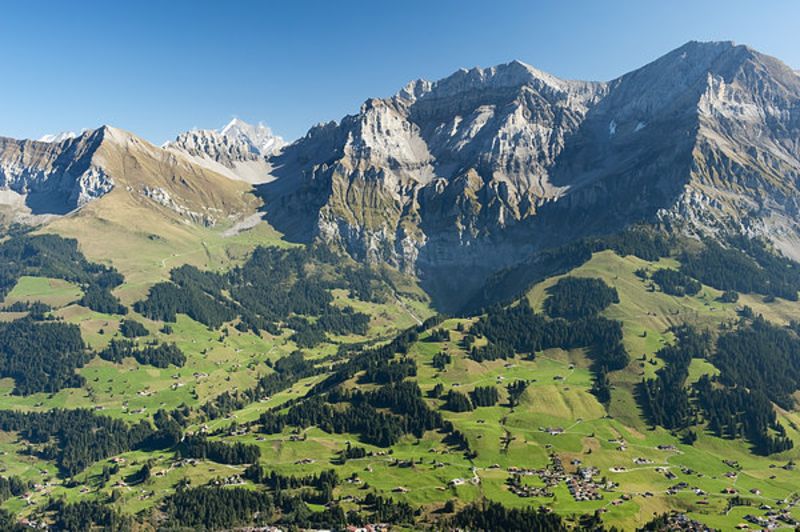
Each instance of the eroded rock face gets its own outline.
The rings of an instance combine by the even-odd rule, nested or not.
[[[356,115],[318,127],[271,159],[277,182],[264,186],[269,219],[292,237],[305,240],[319,238],[340,244],[357,258],[387,262],[418,274],[447,302],[457,301],[492,272],[515,265],[540,250],[588,234],[608,232],[638,221],[659,221],[692,233],[746,232],[781,240],[790,255],[797,239],[797,179],[800,166],[800,77],[779,61],[733,43],[689,43],[654,62],[608,83],[564,81],[518,62],[485,69],[462,70],[438,82],[416,81],[391,98],[367,100]]]
[[[103,140],[103,130],[98,130],[57,142],[49,142],[0,138],[0,188],[12,191],[26,198],[25,202],[34,214],[63,214],[80,207],[93,199],[100,197],[110,191],[114,185],[113,179],[93,161],[94,154]]]

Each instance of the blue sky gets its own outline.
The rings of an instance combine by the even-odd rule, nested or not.
[[[72,2],[36,0],[4,3],[0,26],[3,77],[0,81],[0,135],[34,139],[42,134],[112,124],[160,143],[191,127],[220,127],[235,115],[250,122],[263,121],[290,140],[302,135],[311,125],[355,112],[365,98],[390,96],[412,78],[442,78],[460,67],[486,66],[518,59],[562,77],[607,80],[644,64],[690,40],[732,40],[750,45],[800,69],[800,3],[796,0],[749,1],[743,0],[646,1],[420,0],[358,2],[346,0],[271,2],[265,1],[88,1]]]

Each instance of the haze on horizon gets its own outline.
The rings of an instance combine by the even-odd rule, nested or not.
[[[35,139],[45,134],[109,124],[129,130],[159,144],[181,131],[196,128],[219,128],[235,116],[252,123],[264,122],[289,141],[303,135],[311,125],[355,112],[364,99],[391,95],[413,78],[439,79],[462,67],[489,66],[518,59],[562,78],[608,80],[638,67],[691,40],[733,40],[777,57],[796,69],[800,64],[800,49],[795,35],[800,3],[781,0],[766,9],[747,1],[678,1],[665,5],[648,5],[626,0],[609,5],[583,0],[569,3],[513,0],[494,3],[491,10],[478,1],[405,2],[402,7],[347,1],[333,3],[314,1],[274,4],[245,0],[232,5],[206,1],[147,2],[126,5],[97,1],[74,4],[54,2],[8,4],[0,21],[0,41],[7,52],[3,66],[7,78],[0,88],[0,135]]]

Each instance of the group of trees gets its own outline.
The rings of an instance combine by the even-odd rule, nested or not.
[[[682,271],[666,268],[658,269],[649,276],[664,293],[676,296],[691,296],[696,294],[702,289],[702,285],[697,281]]]
[[[490,342],[489,346],[482,348],[471,348],[470,357],[478,361],[512,357],[517,353],[532,354],[540,350],[557,347],[566,349],[589,347],[589,355],[593,360],[596,371],[603,367],[610,371],[622,369],[629,363],[629,357],[622,344],[622,323],[599,316],[591,316],[572,321],[560,318],[549,319],[534,312],[526,298],[522,298],[516,305],[509,307],[494,307],[471,328],[471,334],[485,336]]]
[[[720,335],[713,362],[720,370],[719,381],[731,387],[741,386],[751,390],[760,390],[771,400],[785,409],[791,409],[795,403],[791,396],[800,386],[800,336],[790,328],[773,325],[759,316],[747,324],[742,324],[736,329]]]
[[[438,315],[425,320],[422,324],[401,332],[388,343],[376,347],[353,352],[343,352],[339,354],[347,357],[345,362],[336,366],[333,372],[321,382],[313,388],[312,393],[317,393],[329,390],[353,377],[359,372],[365,371],[383,365],[394,358],[398,354],[405,354],[413,343],[417,341],[420,333],[441,323],[443,318]]]
[[[9,499],[24,494],[27,490],[31,488],[31,483],[24,480],[16,476],[0,476],[0,503],[4,502]]]
[[[304,357],[302,351],[297,350],[273,363],[273,372],[259,378],[254,387],[243,390],[226,391],[205,403],[199,409],[200,413],[210,419],[216,419],[261,399],[266,398],[276,393],[289,388],[299,380],[305,378],[320,374],[323,369]]]
[[[126,314],[128,310],[125,306],[121,304],[118,298],[112,294],[109,288],[93,284],[88,286],[84,290],[84,294],[78,303],[97,312],[108,314]]]
[[[312,511],[301,496],[296,495],[291,491],[311,488],[320,493],[330,491],[339,482],[334,472],[326,472],[302,478],[282,476],[272,472],[267,474],[257,466],[246,469],[245,476],[257,483],[264,485],[264,489],[250,489],[241,487],[197,486],[179,485],[175,493],[165,498],[159,508],[163,517],[160,527],[168,529],[222,530],[257,526],[282,525],[290,528],[343,529],[348,525],[363,526],[367,523],[389,523],[400,526],[412,526],[420,513],[409,504],[369,492],[359,504],[361,511],[352,510],[346,513],[333,501],[322,511]],[[559,515],[540,508],[511,509],[496,502],[483,500],[469,504],[444,522],[448,528],[482,531],[502,530],[521,531],[564,532],[568,529]],[[87,531],[97,529],[120,531],[136,528],[135,518],[118,513],[110,506],[97,501],[66,502],[62,499],[55,499],[48,509],[53,512],[55,528],[59,530]],[[582,530],[604,530],[601,523],[589,516],[580,520]],[[9,522],[8,530],[18,531],[10,518],[0,522]]]
[[[707,332],[699,332],[688,325],[672,328],[676,338],[676,344],[665,346],[656,353],[666,364],[656,372],[656,378],[644,381],[639,395],[645,414],[653,424],[672,430],[686,428],[692,423],[695,412],[690,402],[689,392],[685,386],[689,373],[689,367],[693,358],[706,358],[710,352],[711,338]]]
[[[505,302],[510,303],[513,299],[517,299],[533,285],[552,276],[566,273],[590,260],[593,253],[610,249],[620,256],[632,255],[648,261],[656,261],[660,258],[669,256],[676,243],[659,231],[648,227],[641,226],[631,228],[618,233],[596,237],[588,237],[555,248],[545,249],[537,254],[534,261],[519,266],[515,275],[499,275],[489,279],[480,295],[470,304],[470,308],[477,310],[496,303],[496,292],[508,290],[504,285],[509,278],[513,280],[517,296]]]
[[[130,530],[133,524],[133,519],[117,511],[111,506],[98,501],[84,500],[68,504],[64,499],[55,499],[48,508],[53,513],[54,519],[53,526],[55,530],[88,532],[99,529],[115,532]]]
[[[434,318],[419,326],[401,333],[390,342],[379,347],[364,350],[347,358],[343,363],[339,364],[329,376],[310,391],[305,398],[292,404],[284,411],[273,410],[262,414],[259,420],[262,430],[268,433],[281,432],[286,426],[301,427],[317,426],[330,433],[358,433],[363,441],[384,447],[394,444],[405,434],[412,434],[421,438],[426,430],[439,429],[446,433],[453,433],[453,425],[443,420],[440,414],[428,407],[417,384],[403,379],[417,373],[414,360],[406,357],[395,359],[397,353],[405,353],[421,332],[438,324],[440,318]],[[358,382],[380,384],[378,388],[365,391],[361,389],[344,389],[338,385],[353,377],[359,372],[363,372]]]
[[[453,412],[463,412],[472,411],[474,408],[472,403],[467,395],[455,390],[450,390],[444,397],[445,403],[444,408]]]
[[[470,394],[473,404],[477,407],[483,407],[494,406],[499,400],[499,394],[496,386],[480,386],[475,388]]]
[[[486,531],[486,532],[499,530],[514,531],[565,532],[569,530],[558,514],[540,509],[529,508],[515,509],[508,508],[497,502],[483,500],[478,502],[472,503],[458,511],[449,521],[449,525],[454,529],[463,530]]]
[[[7,432],[17,432],[22,439],[38,447],[38,451],[42,458],[55,461],[65,475],[74,475],[96,461],[140,447],[155,432],[151,425],[144,421],[131,425],[120,420],[98,415],[89,410],[81,409],[64,410],[54,409],[46,412],[38,412],[0,411],[0,430]]]
[[[86,295],[80,303],[98,312],[121,311],[119,302],[109,291],[123,282],[123,276],[113,268],[89,262],[79,250],[77,240],[64,238],[50,234],[35,235],[23,234],[13,234],[0,244],[0,262],[3,266],[0,270],[0,301],[12,289],[21,276],[25,275],[63,279],[81,285]]]
[[[757,454],[767,455],[793,448],[793,441],[786,436],[784,427],[778,422],[772,403],[762,390],[747,390],[743,388],[719,388],[714,386],[708,376],[704,374],[695,386],[699,404],[702,408],[708,421],[708,427],[716,436],[734,439],[743,437],[753,444],[753,449]]]
[[[397,360],[383,361],[379,363],[373,364],[366,368],[359,382],[364,383],[386,384],[399,382],[408,377],[412,377],[417,375],[417,369],[416,362],[412,359],[407,357],[403,357]]]
[[[499,400],[499,394],[497,390],[494,386],[475,387],[468,395],[456,390],[450,390],[442,398],[444,402],[443,408],[453,412],[465,412],[474,410],[477,407],[483,407],[494,406]],[[435,389],[431,394],[435,397],[439,397],[444,388]]]
[[[403,501],[395,501],[390,498],[385,498],[370,492],[365,498],[364,503],[370,508],[371,514],[368,521],[375,523],[395,523],[399,525],[414,523],[415,510],[407,503]]]
[[[244,330],[265,330],[276,335],[283,324],[295,330],[294,340],[300,347],[312,347],[326,339],[326,333],[341,335],[366,333],[370,317],[350,307],[334,306],[330,288],[348,287],[355,296],[373,299],[375,295],[370,288],[375,277],[360,270],[363,275],[347,274],[336,280],[330,280],[320,272],[335,265],[344,273],[353,268],[342,266],[340,257],[319,248],[292,248],[258,247],[246,263],[226,273],[205,272],[187,264],[171,271],[171,281],[156,284],[150,290],[147,298],[136,303],[135,310],[152,319],[174,322],[178,313],[182,313],[214,329],[238,317],[241,322],[236,326]],[[305,319],[301,316],[312,316],[314,320]]]
[[[603,280],[594,278],[566,277],[561,279],[554,285],[547,290],[548,296],[544,304],[544,308],[548,315],[554,318],[564,318],[570,320],[574,320],[595,315],[613,303],[619,303],[619,297],[616,289],[607,285]]]
[[[264,432],[279,433],[287,426],[300,427],[316,426],[329,433],[348,433],[359,434],[364,442],[383,447],[394,445],[404,434],[412,434],[421,438],[425,431],[444,427],[441,415],[428,407],[417,384],[408,380],[384,385],[372,391],[334,389],[326,395],[315,395],[290,407],[285,413],[269,412],[262,414],[259,421]]]
[[[166,498],[162,506],[162,510],[165,516],[165,529],[181,528],[217,530],[228,529],[255,524],[257,516],[261,516],[260,522],[265,524],[270,521],[274,508],[272,497],[266,492],[236,487],[230,488],[203,486],[203,487],[178,489],[176,493]]]
[[[758,316],[751,321],[743,320],[738,328],[720,335],[712,361],[721,372],[715,381],[725,386],[714,386],[708,377],[704,377],[696,385],[699,403],[703,409],[710,429],[717,435],[733,438],[744,437],[753,444],[755,451],[761,454],[769,454],[786,450],[793,446],[792,440],[787,437],[783,426],[778,421],[771,403],[775,403],[783,408],[790,409],[794,406],[793,394],[800,388],[800,338],[794,328],[776,326]]]
[[[28,317],[34,320],[39,321],[46,319],[46,313],[53,311],[51,306],[40,301],[32,301],[20,300],[10,304],[6,305],[2,308],[7,312],[28,312]]]
[[[260,448],[256,445],[237,442],[230,444],[222,441],[210,440],[204,435],[193,435],[185,437],[176,450],[178,456],[184,458],[208,459],[219,463],[235,465],[256,463],[260,456]]]
[[[687,326],[675,327],[676,343],[661,349],[656,355],[665,362],[665,366],[656,372],[656,378],[643,381],[639,395],[643,410],[652,423],[673,430],[684,430],[699,423],[701,412],[707,423],[708,429],[717,436],[729,438],[745,438],[752,444],[755,452],[766,455],[787,450],[794,445],[778,421],[773,406],[773,402],[785,408],[793,408],[793,395],[800,382],[800,339],[791,328],[775,326],[758,317],[750,323],[743,319],[737,329],[719,335],[713,350],[710,335]],[[718,377],[703,376],[691,388],[686,385],[692,358],[708,358],[721,371]],[[688,439],[693,440],[697,436],[692,432]]]
[[[331,305],[323,310],[321,315],[313,322],[307,319],[295,317],[290,319],[287,325],[296,331],[291,339],[300,347],[313,347],[327,340],[327,333],[338,335],[346,335],[351,334],[366,335],[370,319],[368,315],[356,311],[350,306],[342,308]]]
[[[0,376],[13,378],[15,383],[14,394],[27,395],[40,392],[53,393],[68,387],[81,387],[86,380],[74,371],[84,366],[94,355],[86,348],[77,325],[54,321],[39,322],[28,317],[10,322],[0,322]],[[153,344],[140,348],[130,340],[112,340],[109,345],[98,353],[101,358],[119,363],[124,357],[134,357],[139,363],[164,368],[169,365],[182,366],[187,358],[174,344]],[[142,326],[136,322],[123,321],[131,328],[131,323]]]
[[[253,464],[245,470],[244,477],[252,482],[265,485],[269,489],[274,491],[293,490],[304,488],[313,488],[313,493],[306,490],[302,491],[300,496],[304,501],[316,504],[329,504],[333,498],[333,491],[340,482],[338,475],[333,469],[314,474],[301,477],[282,475],[274,471],[267,473],[259,464]]]
[[[444,370],[446,366],[452,362],[452,358],[450,354],[444,352],[440,352],[433,355],[432,361],[432,365],[440,371]]]
[[[514,408],[519,405],[520,400],[523,394],[528,386],[528,382],[521,380],[517,380],[513,382],[508,384],[506,388],[508,393],[509,405],[510,408]]]
[[[173,343],[155,343],[140,347],[132,341],[126,339],[120,340],[112,339],[107,346],[98,353],[99,358],[113,362],[120,363],[125,357],[131,357],[141,364],[149,365],[160,368],[167,368],[170,364],[182,368],[186,360],[185,354]]]
[[[149,332],[143,324],[135,320],[129,319],[123,319],[120,323],[119,328],[120,334],[126,338],[134,338],[148,336]]]
[[[74,371],[86,364],[93,357],[86,349],[77,325],[51,321],[37,322],[28,317],[10,322],[0,322],[0,376],[13,378],[15,383],[14,393],[18,395],[27,395],[39,392],[52,393],[66,387],[79,387],[84,383],[84,379]]]
[[[444,328],[437,328],[430,331],[427,341],[432,342],[445,342],[450,340],[450,334],[448,330]]]
[[[733,290],[745,293],[756,293],[778,297],[793,301],[797,300],[800,287],[800,264],[770,252],[762,242],[752,239],[738,238],[730,241],[727,248],[713,241],[706,241],[702,250],[698,252],[685,252],[680,258],[682,272],[720,290]]]

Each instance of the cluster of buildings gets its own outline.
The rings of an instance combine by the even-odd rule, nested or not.
[[[712,532],[712,529],[700,522],[692,519],[684,513],[674,513],[667,516],[665,526],[662,530],[667,530],[676,532],[679,531],[704,532]]]
[[[795,527],[798,525],[798,521],[792,517],[788,511],[768,510],[764,516],[758,516],[751,514],[746,515],[744,518],[749,523],[756,525],[762,529],[769,530],[780,528],[785,528],[786,526]]]
[[[599,474],[599,470],[594,467],[579,467],[576,473],[569,476],[566,481],[570,493],[576,501],[583,501],[598,500],[602,499],[601,489],[608,489],[610,486],[602,486],[594,480],[595,475]]]
[[[218,478],[212,481],[211,484],[215,486],[236,486],[246,484],[240,475],[233,475],[228,477]]]
[[[563,481],[573,498],[577,501],[599,500],[603,498],[601,491],[613,489],[613,483],[608,482],[604,484],[594,479],[599,473],[599,468],[588,466],[581,466],[579,460],[573,460],[572,465],[578,467],[574,473],[567,472],[560,458],[552,453],[548,466],[541,469],[526,469],[515,467],[508,467],[508,472],[512,475],[507,482],[511,492],[521,497],[553,497],[552,489]],[[538,476],[544,485],[540,486],[525,485],[522,481],[523,476]]]

